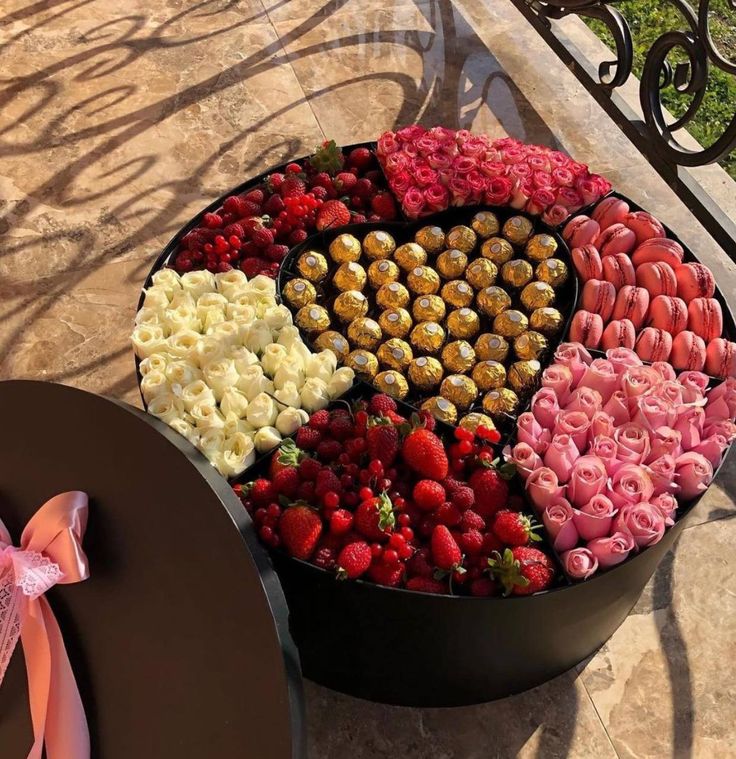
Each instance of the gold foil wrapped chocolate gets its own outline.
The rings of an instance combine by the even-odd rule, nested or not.
[[[384,334],[393,337],[402,338],[406,337],[411,329],[413,323],[410,314],[406,309],[400,308],[388,309],[381,312],[378,319],[378,322]]]
[[[371,382],[376,375],[379,367],[377,357],[372,353],[364,349],[356,349],[349,353],[345,360],[345,365],[352,368],[358,378]]]
[[[452,280],[444,285],[441,290],[441,298],[448,304],[456,308],[467,307],[472,304],[475,294],[471,286],[465,280]]]
[[[447,317],[446,324],[448,332],[452,337],[459,338],[471,338],[478,334],[480,327],[480,321],[477,313],[469,308],[460,308],[451,312]]]
[[[346,233],[337,236],[332,242],[329,247],[329,253],[333,261],[337,263],[344,263],[352,261],[357,261],[360,259],[362,252],[361,244],[357,238],[350,234]]]
[[[481,392],[505,386],[507,375],[505,367],[501,362],[492,360],[485,360],[477,363],[473,368],[471,376]]]
[[[508,370],[508,383],[518,395],[533,388],[537,379],[541,372],[541,365],[539,361],[535,360],[526,360],[514,362]]]
[[[326,276],[328,269],[328,265],[325,256],[318,252],[314,251],[305,251],[299,258],[297,262],[297,268],[300,274],[309,281],[314,283],[319,282]]]
[[[365,269],[359,263],[353,262],[348,262],[340,265],[336,271],[332,280],[335,287],[340,291],[355,290],[362,291],[366,284],[367,277]]]
[[[393,255],[393,259],[401,269],[408,272],[417,267],[425,264],[427,260],[427,252],[418,243],[410,242],[397,247]]]
[[[516,288],[521,288],[527,284],[532,280],[534,273],[532,266],[528,261],[521,259],[512,259],[501,266],[501,279],[508,286]]]
[[[299,309],[295,317],[295,322],[298,327],[309,333],[316,333],[323,332],[329,328],[330,324],[330,318],[326,309],[320,305],[314,304],[309,304]]]
[[[482,426],[490,430],[495,430],[495,425],[490,416],[480,412],[471,412],[463,416],[459,421],[457,425],[474,433]]]
[[[425,295],[417,298],[414,302],[412,308],[412,315],[417,322],[426,321],[434,321],[438,322],[445,318],[446,311],[446,307],[442,298],[436,295]]]
[[[435,264],[438,271],[445,279],[456,279],[462,276],[468,264],[468,258],[466,254],[459,250],[455,249],[451,249],[443,252],[438,256]]]
[[[558,248],[555,238],[548,234],[538,234],[529,240],[525,250],[527,257],[534,261],[540,261],[553,257]]]
[[[507,338],[517,336],[528,329],[529,325],[527,317],[520,311],[514,309],[510,309],[501,313],[494,318],[493,325],[493,332]]]
[[[407,306],[410,300],[410,294],[404,285],[399,282],[391,282],[381,286],[376,293],[376,303],[382,308],[403,308]]]
[[[368,280],[371,287],[377,289],[383,285],[398,280],[400,275],[400,271],[397,265],[393,261],[386,259],[371,262],[367,271]]]
[[[374,378],[373,383],[380,391],[387,394],[396,399],[404,399],[408,393],[408,384],[404,376],[395,370],[387,370],[379,373]]]
[[[474,403],[478,396],[478,389],[475,383],[470,377],[460,374],[446,376],[442,382],[440,388],[440,395],[450,401],[459,409],[466,409]]]
[[[498,218],[494,213],[486,211],[482,211],[475,214],[471,222],[471,228],[480,238],[485,239],[498,234],[500,227],[500,223]]]
[[[557,258],[550,258],[538,264],[535,271],[535,275],[537,279],[550,285],[554,288],[558,288],[568,279],[569,271],[565,262]]]
[[[490,333],[482,333],[475,341],[474,348],[477,358],[482,361],[489,360],[504,362],[507,358],[509,350],[509,345],[506,339],[501,335]]]
[[[546,337],[537,331],[530,330],[523,333],[514,339],[514,350],[518,358],[524,360],[529,360],[538,359],[548,346],[548,342]]]
[[[451,373],[464,373],[470,370],[474,365],[476,361],[475,351],[467,341],[463,340],[458,340],[446,344],[441,353],[441,360],[444,367]]]
[[[445,246],[445,235],[442,229],[437,226],[424,226],[416,232],[414,240],[430,254],[436,254],[443,250]]]
[[[436,271],[430,267],[426,266],[418,266],[408,273],[407,278],[407,287],[413,292],[419,295],[433,294],[438,292],[440,288],[440,278]]]
[[[347,336],[351,344],[356,347],[372,351],[376,349],[382,338],[382,331],[378,323],[373,319],[366,317],[359,317],[350,323],[347,330]]]
[[[404,372],[413,358],[413,352],[410,345],[403,340],[396,338],[391,338],[379,346],[376,355],[379,360],[380,364],[392,369]]]
[[[495,283],[498,273],[498,267],[491,261],[484,258],[480,258],[471,263],[466,269],[465,274],[465,279],[477,290],[487,287]]]
[[[448,249],[457,249],[466,254],[471,252],[474,248],[477,242],[477,235],[470,227],[463,225],[457,225],[448,231],[445,241]]]
[[[302,278],[295,278],[288,281],[283,288],[283,295],[288,304],[295,308],[300,308],[316,301],[316,290],[313,284],[307,280]]]
[[[529,324],[532,329],[541,333],[547,336],[553,336],[559,332],[563,325],[564,317],[558,309],[549,307],[542,307],[534,310],[529,318]]]
[[[517,411],[519,403],[518,397],[514,391],[508,388],[498,388],[487,392],[483,398],[482,404],[485,412],[497,423],[500,421],[508,421],[507,415],[513,415]]]
[[[367,234],[363,241],[363,250],[367,258],[371,260],[384,259],[389,258],[393,253],[396,248],[396,244],[394,238],[388,233],[384,231],[378,230]]]
[[[315,347],[321,350],[328,349],[334,352],[339,361],[344,361],[350,351],[350,347],[346,338],[341,334],[333,330],[328,330],[318,335],[314,342]]]
[[[494,317],[511,306],[511,297],[503,288],[493,285],[479,291],[477,298],[477,305],[479,310],[487,316]]]
[[[498,267],[502,265],[513,258],[514,254],[513,246],[504,238],[497,237],[493,237],[484,241],[481,247],[481,255],[495,263]]]
[[[438,386],[442,379],[444,372],[442,365],[436,358],[429,356],[421,356],[411,361],[408,368],[408,376],[410,381],[415,387],[421,391],[428,391]]]
[[[524,216],[512,216],[503,224],[502,233],[505,238],[515,245],[523,245],[528,241],[533,231],[533,224],[530,219]]]
[[[555,301],[555,292],[551,285],[544,282],[536,281],[528,284],[524,287],[520,295],[520,299],[522,304],[527,310],[531,311],[537,308],[549,306]]]
[[[412,330],[410,334],[410,341],[412,346],[418,351],[424,353],[435,353],[439,351],[445,340],[445,331],[440,325],[434,322],[427,321],[417,324]]]
[[[350,322],[358,317],[365,316],[368,310],[368,301],[364,294],[357,290],[349,290],[339,294],[335,299],[333,305],[333,311],[342,322]]]
[[[436,396],[427,399],[421,405],[421,410],[428,412],[437,420],[448,424],[456,424],[458,414],[456,406],[445,398],[440,396]]]

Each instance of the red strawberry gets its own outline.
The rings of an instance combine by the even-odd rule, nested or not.
[[[346,205],[340,201],[336,200],[328,200],[320,207],[316,220],[316,228],[320,231],[331,228],[335,228],[349,223],[351,219],[350,212]]]
[[[405,568],[402,562],[394,564],[387,564],[381,561],[371,563],[368,574],[371,580],[377,584],[392,587],[399,585],[405,573]]]
[[[252,483],[249,489],[248,496],[256,506],[265,506],[272,502],[276,496],[276,492],[271,482],[264,478],[259,478]]]
[[[340,579],[355,579],[361,576],[369,569],[372,559],[372,555],[370,547],[366,541],[357,541],[349,544],[342,548],[337,559],[338,568],[336,576]]]
[[[341,172],[336,175],[334,182],[334,187],[341,195],[346,194],[350,194],[351,189],[354,187],[358,180],[355,175],[349,172]]]
[[[354,529],[369,540],[380,541],[388,537],[395,525],[395,519],[392,503],[387,494],[383,493],[379,496],[368,499],[359,504],[354,513]]]
[[[411,469],[426,478],[436,480],[443,480],[448,474],[448,459],[442,441],[433,433],[423,428],[418,428],[408,434],[402,445],[402,455],[405,462]]]
[[[280,186],[279,191],[283,200],[289,197],[298,197],[305,194],[306,186],[305,182],[298,176],[294,174],[290,174],[283,182]]]
[[[368,454],[370,458],[379,460],[385,467],[389,467],[395,460],[399,450],[399,433],[397,428],[384,417],[370,418],[365,440]]]
[[[397,411],[397,405],[395,400],[387,394],[380,393],[373,396],[370,400],[368,406],[368,413],[372,415],[381,416],[385,415],[389,411]]]
[[[473,491],[475,496],[474,510],[481,515],[484,519],[488,519],[500,509],[506,506],[508,500],[509,488],[507,481],[503,479],[498,471],[494,468],[478,468],[470,477],[469,484]]]
[[[391,193],[387,192],[382,192],[375,195],[371,201],[371,206],[374,212],[383,219],[388,220],[396,219],[397,211],[394,199]]]
[[[420,509],[424,511],[432,511],[440,507],[445,501],[446,495],[444,487],[439,483],[432,480],[428,480],[424,479],[417,482],[414,487],[413,492],[413,496],[414,504]]]
[[[313,553],[322,532],[322,523],[318,514],[312,509],[305,505],[294,505],[285,510],[279,522],[279,529],[283,545],[289,555],[306,561]]]
[[[333,181],[331,176],[326,172],[319,172],[312,177],[311,180],[312,187],[321,187],[325,189],[333,189]]]
[[[308,426],[303,426],[297,430],[295,442],[298,448],[305,450],[315,450],[322,440],[322,433],[319,431]]]
[[[272,479],[272,484],[274,489],[277,493],[290,499],[296,497],[301,481],[296,468],[292,466],[280,469]]]
[[[439,569],[449,571],[459,567],[462,561],[462,555],[459,547],[457,543],[447,527],[443,525],[437,525],[434,529],[431,536],[431,552],[434,563]]]
[[[446,585],[439,581],[431,578],[416,576],[409,579],[406,583],[406,588],[413,591],[419,592],[440,594],[448,592]]]
[[[504,585],[504,595],[529,595],[544,590],[549,587],[554,578],[555,570],[554,565],[548,556],[536,548],[522,546],[511,549],[506,548],[502,555],[495,551],[494,558],[487,560],[493,577],[498,580]]]
[[[347,158],[347,162],[349,166],[357,168],[362,171],[366,170],[372,163],[372,153],[367,147],[357,147],[350,152]]]
[[[297,447],[292,439],[288,438],[282,442],[282,446],[273,454],[269,468],[269,476],[273,479],[276,474],[282,469],[289,467],[296,467],[304,456],[304,452]]]
[[[539,524],[533,524],[531,520],[526,516],[515,511],[501,510],[497,512],[493,526],[493,531],[498,538],[505,544],[511,546],[522,546],[526,545],[531,541],[539,541],[542,539],[533,531],[539,528]]]

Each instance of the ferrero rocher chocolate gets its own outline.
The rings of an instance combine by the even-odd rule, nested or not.
[[[504,386],[506,382],[506,370],[503,364],[497,361],[489,360],[477,363],[473,368],[471,375],[472,378],[481,391],[486,391]]]
[[[426,321],[440,321],[444,318],[446,311],[446,307],[442,298],[436,295],[425,295],[417,298],[412,307],[412,315],[417,322]]]
[[[498,218],[493,212],[482,211],[475,214],[471,222],[471,227],[481,239],[485,239],[497,234],[500,228],[500,224]]]
[[[314,304],[309,304],[299,309],[295,317],[295,322],[298,327],[310,333],[316,333],[323,332],[329,328],[330,324],[330,318],[326,309],[320,305]]]
[[[406,397],[408,393],[408,384],[405,378],[398,372],[394,370],[387,370],[381,372],[375,376],[373,383],[380,391],[400,400]]]
[[[378,360],[374,354],[364,349],[356,349],[349,353],[345,360],[345,365],[352,368],[358,378],[370,381],[374,378],[378,371]]]
[[[400,273],[398,266],[392,261],[387,259],[372,261],[367,270],[368,279],[370,286],[376,289],[385,284],[398,280]]]
[[[498,267],[502,265],[513,258],[514,254],[514,250],[512,246],[506,239],[498,237],[493,237],[484,241],[481,247],[481,255],[495,263]]]
[[[344,263],[352,261],[358,261],[362,253],[361,245],[358,239],[350,234],[345,233],[337,236],[332,242],[329,247],[329,253],[334,262],[340,263]]]
[[[459,409],[465,409],[472,405],[478,396],[478,389],[475,383],[471,378],[461,374],[454,374],[446,377],[442,382],[440,388],[440,395],[450,401]]]
[[[534,261],[541,261],[550,258],[556,253],[558,246],[556,240],[551,235],[545,234],[539,234],[530,239],[525,250],[527,256]]]
[[[479,318],[477,313],[469,308],[460,308],[451,312],[447,318],[446,323],[449,334],[453,337],[458,338],[469,338],[473,337],[479,332],[480,326]]]
[[[494,318],[493,325],[493,331],[502,336],[508,338],[517,336],[528,329],[528,319],[522,312],[514,309],[510,309],[503,312]]]
[[[495,283],[498,273],[498,267],[491,261],[484,258],[480,258],[471,263],[466,269],[465,274],[465,279],[477,290],[487,287]]]
[[[424,401],[421,405],[421,410],[428,412],[437,420],[448,424],[454,424],[457,420],[457,409],[454,404],[445,398],[440,396],[435,396]]]
[[[363,250],[368,259],[373,260],[389,258],[397,246],[394,239],[389,233],[379,230],[368,233],[363,241]]]
[[[538,359],[548,346],[548,342],[545,336],[538,332],[529,330],[523,333],[514,339],[514,351],[519,359],[526,360]]]
[[[543,307],[533,311],[529,319],[529,324],[532,329],[541,333],[547,336],[553,336],[563,327],[563,316],[558,309],[547,307]]]
[[[516,288],[521,288],[530,282],[534,275],[533,269],[531,265],[528,261],[521,259],[512,259],[501,266],[501,278],[506,285]]]
[[[402,308],[406,307],[410,300],[410,294],[404,285],[399,282],[391,282],[381,286],[376,293],[376,303],[382,308]]]
[[[365,317],[359,317],[349,324],[347,331],[347,336],[351,344],[356,347],[372,351],[376,349],[382,338],[382,331],[379,325],[375,320]]]
[[[487,316],[494,317],[511,306],[512,301],[510,296],[503,288],[493,285],[479,291],[477,298],[477,305],[480,311]]]
[[[292,307],[299,308],[316,301],[316,291],[312,283],[305,279],[301,278],[295,278],[287,282],[283,290],[283,295],[286,300]]]
[[[340,291],[355,290],[362,291],[365,287],[367,276],[364,268],[359,264],[355,262],[348,262],[340,265],[336,271],[332,280],[335,287]]]
[[[425,264],[427,260],[427,252],[418,243],[410,242],[397,247],[394,253],[393,258],[400,268],[406,271],[410,271],[418,266]]]
[[[402,308],[388,309],[381,312],[377,321],[383,332],[390,337],[404,338],[408,334],[412,326],[412,320],[408,311]]]
[[[417,350],[424,353],[436,353],[441,347],[445,339],[445,331],[440,325],[434,322],[427,321],[417,324],[412,330],[410,334],[410,341],[413,347]]]
[[[505,419],[507,415],[514,414],[518,407],[519,401],[518,397],[514,391],[508,388],[499,388],[487,392],[483,399],[482,403],[484,411],[496,422]]]
[[[420,295],[433,294],[438,292],[440,288],[440,280],[439,276],[435,270],[427,266],[417,266],[407,276],[407,286],[413,292]]]
[[[482,426],[491,430],[495,429],[495,425],[492,419],[487,415],[480,412],[470,412],[464,416],[459,420],[458,425],[463,428],[475,433],[478,428]]]
[[[442,229],[437,226],[425,226],[416,232],[414,240],[430,254],[440,253],[445,246],[445,235]]]
[[[448,304],[456,308],[470,306],[474,298],[474,292],[471,286],[465,280],[453,280],[448,282],[442,287],[441,294],[442,299]]]
[[[305,251],[299,258],[297,262],[297,268],[300,273],[304,277],[311,282],[319,282],[326,276],[328,269],[328,265],[325,256],[318,252],[314,251]]]
[[[471,228],[464,225],[459,225],[450,229],[447,234],[445,241],[448,249],[457,249],[466,254],[473,250],[477,242],[477,235]]]
[[[550,285],[554,288],[560,287],[567,279],[569,274],[567,265],[561,260],[557,258],[550,258],[543,261],[537,265],[535,273],[537,279]]]
[[[441,275],[447,279],[458,279],[464,272],[468,263],[468,258],[466,254],[459,250],[455,249],[451,249],[443,252],[438,256],[435,264],[438,271]]]
[[[333,309],[334,312],[342,322],[350,322],[358,317],[365,316],[368,310],[368,300],[360,291],[354,290],[349,290],[339,294],[334,300]]]
[[[549,306],[554,302],[556,296],[553,287],[545,282],[535,281],[528,284],[524,287],[520,295],[520,299],[522,304],[527,310],[531,311],[537,308]]]
[[[508,355],[509,349],[509,345],[506,339],[498,334],[488,333],[484,333],[479,336],[475,342],[474,347],[477,358],[482,361],[489,360],[504,362]]]
[[[513,363],[508,371],[508,382],[517,394],[521,393],[532,388],[541,371],[541,365],[539,361],[535,360],[526,360]]]
[[[314,341],[314,345],[321,350],[328,349],[333,351],[337,357],[339,361],[344,361],[350,351],[350,347],[346,338],[341,334],[333,330],[328,330],[319,334]]]
[[[470,370],[475,363],[476,359],[475,352],[470,344],[464,340],[459,340],[448,343],[443,349],[441,355],[442,364],[450,373],[464,373]]]
[[[413,353],[409,344],[398,338],[391,338],[379,346],[376,354],[381,364],[386,366],[391,369],[403,371],[408,367],[410,362],[413,358]]]
[[[444,373],[442,365],[437,359],[429,356],[421,356],[411,361],[408,368],[408,375],[409,379],[414,386],[421,391],[428,391],[436,387],[442,379]]]
[[[503,224],[502,233],[505,238],[515,245],[522,245],[527,242],[533,231],[533,225],[530,219],[524,216],[512,216]]]

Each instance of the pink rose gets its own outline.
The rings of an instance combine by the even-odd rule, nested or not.
[[[554,181],[551,174],[546,171],[539,170],[534,170],[532,177],[534,187],[538,189],[546,189],[549,193],[549,202],[543,205],[542,210],[548,206],[554,204],[555,198],[555,194],[551,191],[554,186]]]
[[[659,374],[662,379],[670,381],[676,379],[676,374],[672,365],[665,361],[660,361],[651,363],[652,368]]]
[[[552,439],[544,454],[544,465],[553,470],[556,474],[560,483],[566,483],[569,479],[573,464],[580,456],[580,452],[569,435],[555,435]]]
[[[460,147],[463,154],[467,156],[478,158],[484,155],[488,147],[488,143],[486,140],[479,137],[473,136],[462,143]]]
[[[606,471],[609,476],[613,475],[623,464],[617,457],[618,449],[616,442],[611,436],[599,435],[594,437],[591,444],[589,453],[599,458],[605,465]]]
[[[613,519],[617,512],[612,502],[605,495],[599,494],[592,497],[589,502],[573,512],[573,521],[581,539],[586,541],[609,535]]]
[[[678,377],[677,380],[683,388],[683,401],[689,403],[702,400],[705,396],[709,383],[709,377],[702,372],[696,371],[682,371]]]
[[[445,143],[454,142],[456,137],[456,132],[453,130],[446,127],[436,126],[429,130],[430,134],[441,142]]]
[[[611,396],[603,408],[604,412],[611,416],[615,425],[622,425],[630,421],[627,398],[622,390],[617,390]]]
[[[621,388],[625,394],[630,400],[651,391],[660,384],[661,380],[658,374],[648,366],[630,366],[621,374]]]
[[[596,572],[599,565],[597,559],[589,549],[580,547],[572,549],[563,553],[560,557],[564,572],[571,578],[577,580],[585,580]]]
[[[525,151],[515,146],[509,146],[501,149],[501,160],[506,164],[517,164],[522,162],[525,157]]]
[[[579,451],[585,450],[585,446],[587,439],[590,426],[590,420],[584,412],[578,411],[569,411],[565,410],[560,412],[556,419],[553,431],[554,435],[561,434],[566,435],[570,435]]]
[[[659,385],[656,385],[652,391],[652,395],[656,395],[658,397],[671,404],[672,406],[677,407],[684,403],[685,388],[674,380],[662,380]]]
[[[532,171],[527,163],[513,164],[509,169],[508,176],[513,180],[517,180],[524,185],[526,189],[525,192],[530,197],[534,190],[532,179],[531,181]]]
[[[404,142],[415,142],[421,139],[426,133],[426,129],[420,125],[414,124],[402,128],[395,133],[398,139]]]
[[[649,500],[653,496],[654,487],[649,473],[641,466],[634,464],[624,464],[611,478],[608,487],[607,495],[618,509],[625,505]]]
[[[525,412],[520,414],[517,420],[517,436],[518,442],[523,442],[527,444],[540,454],[544,454],[550,442],[552,436],[549,428],[544,428],[536,418],[532,412]]]
[[[691,451],[680,455],[676,460],[676,477],[679,488],[679,495],[681,500],[688,501],[697,497],[706,491],[714,476],[714,470],[709,460],[699,453]]]
[[[509,206],[516,210],[523,210],[533,191],[531,183],[517,176],[513,176],[510,169],[509,177],[513,182],[513,187]]]
[[[677,488],[675,477],[676,461],[673,456],[666,454],[650,462],[646,467],[651,477],[655,496],[668,492],[674,492]]]
[[[736,415],[736,380],[728,379],[710,391],[705,408],[706,418],[716,420],[726,419],[733,420]]]
[[[583,201],[584,205],[588,205],[598,200],[601,196],[599,185],[595,180],[589,178],[577,180],[575,186]]]
[[[573,378],[572,388],[576,388],[590,363],[591,364],[593,359],[588,350],[578,343],[561,343],[556,350],[554,356],[555,362],[566,366],[571,370]]]
[[[526,205],[525,211],[532,215],[539,215],[544,212],[547,208],[553,205],[555,199],[554,195],[549,189],[543,188],[539,188],[534,191]]]
[[[413,185],[413,180],[408,171],[402,170],[391,177],[390,182],[391,187],[399,199],[403,200],[407,192]]]
[[[674,519],[678,505],[677,500],[671,493],[663,493],[650,499],[650,503],[660,511],[665,521],[665,526],[672,526],[674,523]]]
[[[452,154],[442,150],[428,155],[427,160],[431,168],[440,171],[447,171],[451,168],[454,158]]]
[[[589,171],[587,165],[580,163],[570,159],[566,165],[576,178],[579,177],[583,177],[587,175]]]
[[[404,152],[399,150],[386,156],[383,163],[386,170],[391,175],[408,168],[410,162],[407,156]]]
[[[422,155],[429,156],[433,155],[440,151],[441,147],[440,141],[430,134],[426,134],[416,141],[417,148]]]
[[[632,421],[651,431],[663,426],[670,426],[675,420],[677,415],[673,404],[655,395],[651,395],[641,396],[636,397],[631,417]]]
[[[692,451],[702,455],[710,462],[714,470],[719,466],[724,453],[729,445],[729,441],[722,435],[715,433],[714,435],[701,439],[700,443]]]
[[[593,360],[586,370],[579,382],[579,387],[588,387],[594,389],[600,394],[603,404],[607,403],[612,394],[618,389],[619,379],[617,375],[613,364],[607,359],[598,358]]]
[[[557,396],[553,388],[546,387],[542,387],[532,398],[530,406],[532,414],[541,426],[549,430],[553,428],[560,411]]]
[[[628,533],[617,532],[609,537],[596,538],[589,542],[587,547],[597,560],[601,568],[606,568],[614,566],[624,561],[635,546],[634,538]]]
[[[552,390],[555,394],[558,403],[564,405],[570,396],[572,381],[572,371],[566,366],[558,364],[553,364],[544,369],[541,380],[541,385]]]
[[[424,190],[424,197],[428,208],[432,211],[441,211],[446,209],[449,205],[449,192],[445,186],[438,183],[431,185]]]
[[[604,463],[595,456],[586,455],[579,458],[573,466],[567,489],[567,497],[573,506],[581,507],[589,502],[592,498],[605,490],[608,478]]]
[[[471,189],[469,183],[464,179],[458,176],[453,176],[449,181],[448,186],[452,199],[452,205],[457,206],[464,206],[471,194]]]
[[[612,437],[615,427],[613,418],[610,415],[603,411],[597,411],[591,419],[591,426],[589,432],[589,439],[592,440],[599,436],[603,436]]]
[[[477,168],[477,163],[475,159],[464,155],[458,155],[453,162],[452,168],[456,174],[464,177]]]
[[[709,437],[715,434],[722,435],[729,443],[736,438],[736,424],[729,420],[718,420],[706,419],[704,429],[704,436]]]
[[[576,190],[566,187],[560,187],[557,192],[557,196],[556,200],[557,204],[567,208],[572,214],[584,206],[581,195]]]
[[[415,143],[403,143],[403,149],[409,158],[414,159],[419,158],[419,151]]]
[[[506,165],[501,162],[491,161],[485,161],[480,164],[480,170],[486,177],[490,178],[505,177],[506,175],[507,169]],[[509,193],[510,191],[511,183],[509,185]]]
[[[467,174],[466,178],[471,190],[471,199],[473,203],[478,203],[483,199],[487,181],[485,177],[476,170],[475,169]]]
[[[540,467],[531,473],[527,478],[525,487],[530,498],[536,510],[540,513],[554,500],[563,496],[564,489],[559,483],[556,474],[550,469],[546,467]]]
[[[424,194],[417,187],[411,187],[404,196],[402,203],[404,209],[407,215],[411,218],[417,218],[421,213],[425,206]]]
[[[555,204],[544,212],[541,218],[545,224],[553,228],[558,226],[565,222],[565,220],[571,215],[567,208],[559,204]]]
[[[532,153],[528,151],[526,161],[527,163],[534,172],[541,172],[546,174],[550,171],[551,167],[549,160],[546,155]]]
[[[577,411],[582,411],[590,420],[602,407],[602,401],[601,394],[596,390],[589,387],[579,386],[572,393],[565,407],[566,410]]]
[[[552,170],[552,176],[557,187],[572,187],[574,183],[574,176],[566,167],[557,167]]]
[[[511,180],[505,176],[498,176],[491,179],[486,189],[484,199],[486,204],[494,206],[504,206],[508,204],[510,200],[513,186]]]
[[[394,152],[399,149],[399,144],[395,136],[392,132],[386,132],[379,137],[377,145],[377,152],[379,156],[386,156]]]
[[[705,412],[701,407],[691,406],[681,406],[678,410],[677,418],[673,426],[675,430],[681,433],[682,447],[684,451],[692,450],[700,443],[705,421]]]
[[[437,171],[426,165],[414,167],[414,176],[417,183],[420,187],[426,187],[436,183],[438,178]]]
[[[643,363],[641,359],[633,350],[622,347],[609,349],[606,353],[606,357],[612,364],[616,373],[620,375],[628,368],[634,366],[641,366]]]
[[[550,163],[553,168],[562,167],[566,168],[571,164],[571,160],[568,156],[563,153],[559,151],[550,151],[547,155],[548,159]]]
[[[560,498],[549,504],[542,513],[542,521],[553,543],[554,549],[559,552],[567,551],[575,546],[578,541],[578,534],[573,521],[573,509],[565,499]]]
[[[650,432],[650,439],[651,449],[648,457],[644,458],[646,464],[664,455],[669,455],[677,458],[682,452],[682,434],[670,427],[662,426]]]
[[[647,501],[633,504],[629,504],[620,509],[613,521],[613,531],[631,535],[637,549],[644,548],[658,543],[663,537],[665,530],[665,520],[660,510]]]
[[[518,474],[525,480],[535,470],[543,466],[543,461],[539,455],[529,444],[522,442],[518,442],[513,448],[506,446],[504,453],[505,460],[514,463]]]

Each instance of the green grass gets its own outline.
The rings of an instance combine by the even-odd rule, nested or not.
[[[665,0],[623,0],[615,4],[629,23],[635,43],[634,73],[640,77],[647,51],[655,40],[666,31],[682,30],[687,28],[686,22],[676,9]],[[702,145],[708,146],[718,139],[736,113],[736,78],[711,65],[709,81],[705,98],[695,117],[686,128]],[[724,57],[736,62],[736,11],[729,9],[728,0],[714,0],[711,5],[711,19],[710,28],[713,39]],[[679,117],[686,110],[690,102],[690,97],[676,93],[671,86],[663,91],[662,103],[669,111]],[[610,46],[614,48],[613,40],[605,26],[601,22],[585,19],[586,23]],[[736,148],[719,163],[736,180]],[[670,63],[686,60],[686,55],[681,51],[671,53]]]

